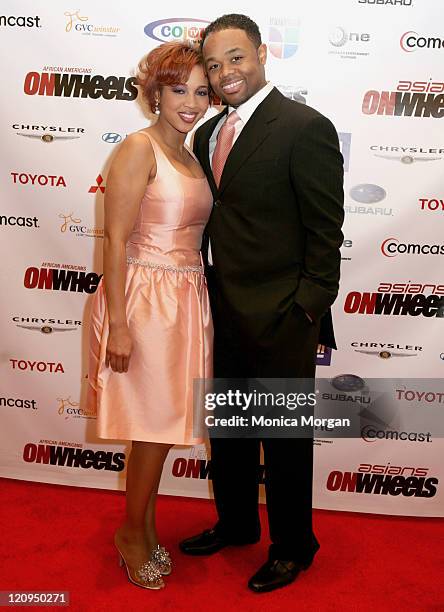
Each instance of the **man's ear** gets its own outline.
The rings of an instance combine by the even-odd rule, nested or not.
[[[259,61],[262,65],[266,65],[267,55],[267,47],[265,43],[262,43],[258,48],[257,53],[258,51],[258,55]]]

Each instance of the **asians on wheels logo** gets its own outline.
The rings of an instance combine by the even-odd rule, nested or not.
[[[193,43],[199,43],[202,39],[204,30],[210,22],[207,20],[192,18],[170,18],[154,21],[149,23],[145,26],[144,31],[147,36],[158,42],[183,41],[187,41]]]

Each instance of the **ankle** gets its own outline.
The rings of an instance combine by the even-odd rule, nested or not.
[[[145,537],[145,533],[143,527],[134,526],[126,522],[122,526],[117,529],[115,536],[117,539],[122,541],[127,544],[139,544],[144,541]]]

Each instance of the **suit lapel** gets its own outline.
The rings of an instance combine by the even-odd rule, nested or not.
[[[218,192],[221,195],[230,182],[246,161],[254,152],[266,139],[270,134],[272,127],[272,122],[278,117],[283,98],[283,96],[275,87],[264,100],[256,109],[242,130],[231,150],[224,167]]]

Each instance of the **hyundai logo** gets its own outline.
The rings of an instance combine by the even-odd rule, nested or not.
[[[114,144],[119,143],[122,139],[121,135],[117,133],[109,132],[108,133],[104,133],[102,136],[102,140],[107,143]]]

